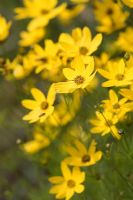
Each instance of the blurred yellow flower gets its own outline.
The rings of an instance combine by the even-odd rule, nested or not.
[[[133,102],[133,90],[129,89],[121,89],[120,92],[120,94],[129,100],[132,100]]]
[[[103,32],[109,34],[116,30],[123,28],[126,24],[126,19],[128,18],[129,14],[128,12],[122,10],[122,7],[120,3],[117,3],[112,0],[101,0],[103,1],[96,0],[94,3],[94,12],[96,19],[99,23],[98,27],[97,25],[97,30],[101,32]],[[119,23],[118,21],[119,18]]]
[[[31,110],[28,114],[23,117],[23,120],[28,120],[30,124],[31,123],[38,121],[42,122],[41,123],[45,121],[47,117],[51,115],[54,110],[54,106],[53,105],[55,98],[55,92],[53,87],[51,86],[48,93],[47,98],[45,96],[41,91],[36,88],[32,88],[31,90],[32,96],[33,96],[35,100],[24,100],[22,101],[22,105],[26,108],[30,109]]]
[[[36,28],[38,29],[23,31],[21,32],[20,35],[21,38],[19,42],[19,45],[24,47],[31,46],[38,42],[43,38],[45,34],[45,30],[42,28]]]
[[[34,136],[33,140],[27,142],[22,145],[22,149],[26,152],[30,154],[32,154],[36,153],[40,150],[46,147],[50,144],[50,141],[48,137],[47,137],[43,134],[38,132],[34,132],[33,136]]]
[[[98,69],[98,71],[101,75],[107,79],[109,79],[103,83],[102,86],[104,87],[108,87],[117,86],[117,87],[129,85],[132,83],[133,79],[133,67],[126,67],[125,63],[123,59],[116,61],[112,61],[108,62],[107,66],[107,70],[102,69]]]
[[[90,83],[94,77],[96,72],[94,70],[94,60],[90,55],[89,60],[87,67],[83,62],[82,58],[80,57],[75,58],[71,64],[71,66],[73,69],[68,68],[64,68],[63,71],[64,76],[66,77],[68,81],[64,82],[55,83],[54,86],[57,93],[71,93],[75,91],[77,89],[81,88],[83,89],[87,87]]]
[[[88,0],[71,0],[72,3],[88,3],[90,1]]]
[[[67,157],[64,161],[69,165],[81,167],[82,166],[88,166],[96,164],[96,162],[100,160],[102,156],[102,152],[100,151],[96,151],[96,144],[95,140],[92,141],[88,149],[85,147],[83,143],[82,143],[78,140],[75,141],[75,147],[77,148],[71,147],[72,146],[67,147],[67,151],[70,155],[70,157]]]
[[[118,119],[116,115],[115,115],[111,112],[106,111],[102,112],[96,111],[96,118],[89,120],[92,125],[94,126],[90,131],[95,134],[101,134],[103,136],[110,133],[116,138],[119,139],[121,138],[121,136],[118,132],[118,128],[117,130],[116,125],[118,123]]]
[[[125,31],[124,32],[120,32],[120,33],[117,40],[115,44],[119,47],[120,50],[129,51],[129,52],[133,52],[133,36],[132,38],[133,32],[133,27],[127,27]]]
[[[9,34],[9,30],[11,26],[11,22],[7,22],[5,18],[1,16],[0,17],[0,42],[4,41],[8,36]]]
[[[16,19],[32,18],[32,20],[29,25],[29,29],[31,30],[35,29],[39,27],[43,27],[47,25],[49,22],[49,20],[55,17],[61,12],[63,11],[66,5],[65,3],[57,7],[56,6],[58,2],[57,0],[48,0],[50,1],[44,0],[23,0],[24,7],[16,8],[15,7]]]
[[[72,30],[72,36],[66,33],[62,33],[59,38],[59,42],[61,46],[62,50],[68,59],[69,58],[73,58],[78,56],[82,56],[83,57],[88,56],[95,52],[101,43],[102,41],[102,34],[98,34],[92,39],[91,31],[90,30],[88,27],[84,27],[83,30],[80,28],[76,28]]]
[[[75,192],[76,193],[82,193],[84,190],[84,185],[82,183],[84,182],[85,178],[85,173],[81,171],[79,167],[74,167],[71,171],[66,164],[67,163],[62,162],[61,165],[61,169],[63,176],[56,176],[49,178],[49,181],[54,184],[57,184],[51,188],[49,192],[51,193],[49,194],[56,194],[56,199],[61,199],[65,198],[65,200],[67,200],[71,199]]]
[[[70,6],[72,5],[68,6],[64,9],[64,11],[60,13],[58,17],[59,17],[59,20],[63,23],[67,24],[70,23],[71,20],[76,17],[79,16],[80,13],[85,9],[85,5],[76,5],[72,6],[74,5]]]
[[[124,4],[132,8],[133,8],[133,0],[122,0]]]

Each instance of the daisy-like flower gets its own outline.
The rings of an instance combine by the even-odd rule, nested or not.
[[[115,138],[120,139],[121,137],[117,130],[116,125],[118,123],[118,119],[116,115],[115,115],[111,112],[105,111],[102,113],[98,111],[96,111],[96,118],[90,120],[90,123],[94,126],[90,131],[95,134],[101,134],[103,136],[107,134],[111,133]]]
[[[123,59],[122,59],[118,61],[112,61],[108,62],[107,66],[107,70],[102,69],[98,69],[99,73],[104,77],[107,79],[109,80],[105,82],[101,85],[104,87],[108,87],[117,86],[117,87],[129,85],[132,83],[133,79],[133,67],[126,67],[125,63]]]
[[[80,166],[78,167],[84,166],[88,166],[93,165],[98,161],[100,160],[102,156],[102,152],[100,151],[96,151],[96,144],[95,140],[92,141],[88,149],[86,149],[86,147],[78,140],[76,140],[75,143],[76,148],[72,147],[71,146],[67,148],[67,151],[70,155],[70,157],[66,158],[65,161],[67,164],[75,166]]]
[[[125,113],[126,113],[130,110],[127,107],[127,103],[126,103],[128,99],[127,98],[123,98],[119,100],[117,94],[112,90],[110,90],[109,93],[109,98],[108,100],[104,100],[102,101],[102,105],[104,108],[104,109],[109,111],[112,112],[117,115],[118,119],[122,119],[124,117]]]
[[[55,83],[54,86],[57,93],[71,93],[75,91],[77,89],[81,88],[83,89],[87,87],[94,77],[96,72],[94,70],[94,61],[93,57],[88,57],[88,62],[87,67],[84,63],[81,57],[77,57],[79,58],[75,58],[71,64],[71,66],[73,69],[68,68],[64,68],[63,71],[64,76],[66,77],[68,81],[64,82]]]
[[[64,33],[61,34],[59,38],[59,42],[61,46],[62,50],[66,56],[66,57],[71,58],[73,58],[79,56],[83,56],[83,57],[91,55],[94,51],[95,52],[101,43],[102,41],[102,34],[97,34],[92,40],[92,37],[90,29],[88,27],[84,27],[82,31],[80,28],[77,28],[73,29],[72,34],[72,36],[68,34]]]
[[[57,0],[48,0],[50,1],[44,0],[23,0],[24,7],[15,8],[16,15],[16,19],[32,18],[32,20],[29,25],[29,29],[31,30],[35,29],[39,27],[43,27],[47,25],[52,18],[56,17],[59,13],[63,11],[66,6],[66,4],[65,3],[57,7],[56,6],[58,2]]]
[[[9,30],[11,26],[11,22],[7,22],[5,18],[1,16],[0,17],[0,42],[5,40],[8,36],[9,34]]]
[[[70,170],[66,164],[67,163],[62,162],[61,165],[61,169],[63,176],[56,176],[49,178],[49,181],[54,184],[57,184],[51,188],[49,192],[52,194],[56,194],[56,199],[63,199],[67,200],[71,199],[75,192],[76,193],[82,193],[84,190],[84,185],[82,183],[84,182],[85,178],[85,173],[81,171],[79,167],[74,167],[71,172]]]
[[[104,0],[98,1],[100,0],[95,0],[94,3],[94,12],[96,19],[99,23],[98,27],[97,25],[97,30],[101,32],[103,32],[107,34],[111,34],[114,31],[118,30],[122,28],[126,25],[126,19],[128,18],[129,14],[128,12],[124,11],[123,10],[121,4],[121,3],[114,2],[114,0]],[[119,24],[117,20],[117,19],[119,19]]]
[[[54,106],[53,105],[55,98],[55,92],[53,87],[51,86],[48,93],[47,98],[45,96],[41,91],[36,88],[32,88],[31,90],[32,96],[33,96],[35,100],[24,100],[22,101],[22,105],[26,108],[30,109],[31,110],[28,114],[23,117],[23,120],[26,120],[30,122],[28,123],[32,123],[37,121],[44,122],[47,117],[51,115],[54,110]]]

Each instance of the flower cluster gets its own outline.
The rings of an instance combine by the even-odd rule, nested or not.
[[[89,167],[95,165],[101,160],[104,153],[104,149],[100,149],[98,140],[96,134],[103,140],[105,135],[119,140],[123,137],[120,130],[121,124],[125,124],[129,114],[133,111],[133,29],[127,22],[130,16],[130,10],[133,6],[133,0],[114,1],[112,0],[89,0],[72,0],[68,3],[62,3],[56,0],[23,0],[22,7],[15,8],[15,20],[29,19],[26,29],[21,31],[18,46],[20,47],[15,58],[0,58],[0,70],[5,79],[10,80],[23,80],[24,83],[22,88],[26,96],[32,96],[22,100],[22,105],[30,111],[23,116],[23,120],[28,121],[33,128],[33,138],[29,141],[25,142],[20,145],[22,150],[30,154],[36,154],[44,149],[50,148],[56,140],[60,140],[64,132],[65,134],[64,144],[58,144],[66,156],[61,162],[61,176],[53,176],[48,180],[54,185],[50,190],[50,194],[55,194],[57,199],[71,199],[75,193],[82,193],[85,189],[86,167],[89,172]],[[78,25],[67,32],[62,28],[55,41],[49,38],[50,29],[53,30],[50,26],[54,20],[58,20],[58,23],[67,27],[77,16],[81,15],[83,20],[86,18],[89,8],[93,11],[94,19],[97,23],[94,28],[96,32],[93,34],[91,28],[85,22],[82,28]],[[3,16],[0,16],[0,42],[4,42],[10,35],[10,29],[12,22],[7,22]],[[98,93],[102,93],[102,99],[98,98]],[[91,100],[93,94],[94,102]],[[109,41],[106,37],[110,37]],[[96,149],[97,145],[99,150]]]

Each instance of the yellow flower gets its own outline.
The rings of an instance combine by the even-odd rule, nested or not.
[[[100,151],[96,151],[96,142],[93,140],[91,143],[89,148],[87,150],[86,147],[78,140],[76,140],[75,143],[76,148],[72,147],[71,146],[67,148],[67,151],[70,155],[70,157],[66,158],[64,161],[68,164],[74,166],[80,166],[78,167],[84,166],[88,166],[96,164],[96,162],[100,160],[102,156],[102,152]]]
[[[24,150],[26,152],[30,154],[33,154],[37,152],[45,147],[47,147],[50,143],[50,142],[49,138],[44,135],[43,134],[38,132],[34,132],[34,139],[23,144],[22,147]]]
[[[0,17],[0,42],[5,40],[8,36],[9,34],[9,30],[11,26],[11,22],[7,22],[5,18],[1,16]]]
[[[107,69],[107,70],[102,69],[98,69],[99,73],[104,77],[107,79],[109,80],[105,82],[101,85],[104,87],[108,87],[117,86],[117,87],[129,85],[132,83],[133,79],[133,67],[126,67],[125,63],[123,59],[116,61],[112,61],[108,62]]]
[[[71,5],[73,6],[69,5],[71,6],[66,7],[63,12],[62,11],[59,15],[59,19],[64,25],[64,23],[67,24],[74,18],[78,16],[79,16],[80,13],[85,9],[85,5],[73,5],[75,6]]]
[[[133,8],[133,0],[122,0],[124,4],[132,8]]]
[[[63,82],[55,83],[54,85],[56,92],[61,93],[71,93],[75,91],[77,89],[81,88],[83,89],[87,87],[90,83],[94,77],[96,72],[94,72],[94,61],[93,57],[88,57],[88,63],[90,63],[86,66],[81,58],[82,57],[79,57],[74,59],[71,65],[73,69],[68,68],[64,68],[63,71],[64,76],[69,80],[65,82]]]
[[[49,181],[54,184],[57,184],[51,188],[49,192],[52,194],[56,194],[56,199],[61,199],[65,198],[65,200],[67,200],[71,199],[75,192],[76,193],[82,193],[84,190],[84,186],[81,184],[84,182],[85,178],[85,173],[81,171],[79,167],[74,167],[71,172],[70,170],[66,164],[67,163],[62,162],[61,165],[61,169],[63,176],[56,176],[49,178]]]
[[[61,12],[63,11],[66,5],[67,4],[63,4],[57,7],[56,6],[58,1],[56,0],[48,0],[50,1],[44,0],[23,0],[24,6],[25,7],[16,8],[15,11],[17,15],[16,14],[16,19],[32,18],[32,20],[29,25],[29,29],[31,30],[35,29],[39,27],[43,27],[47,25],[50,19],[54,18],[55,17]]]
[[[95,134],[101,134],[103,136],[107,134],[111,133],[115,138],[120,139],[121,137],[117,130],[116,125],[118,123],[118,119],[116,115],[115,115],[111,112],[105,111],[102,113],[98,111],[96,111],[96,118],[90,120],[90,123],[95,127],[91,128],[91,132]]]
[[[128,52],[133,52],[133,36],[132,38],[133,32],[133,28],[132,27],[128,27],[124,32],[120,32],[120,33],[117,40],[115,44],[121,49],[119,50],[130,51]]]
[[[129,111],[129,109],[127,107],[127,98],[123,98],[119,100],[117,94],[112,90],[110,90],[109,93],[109,98],[108,100],[104,100],[102,101],[102,105],[104,108],[106,110],[115,114],[118,118],[118,119],[122,119],[124,117],[125,113]]]
[[[121,89],[120,92],[121,96],[122,95],[129,100],[132,100],[133,102],[133,90],[129,89]]]
[[[31,90],[32,96],[33,96],[35,100],[24,100],[22,101],[22,105],[26,108],[30,109],[31,110],[28,114],[23,117],[23,120],[28,120],[30,124],[31,123],[38,121],[42,122],[41,123],[45,121],[47,117],[51,115],[54,110],[54,106],[53,105],[55,98],[55,92],[53,87],[51,86],[48,93],[47,98],[45,96],[41,91],[36,88],[32,88]]]
[[[84,27],[82,31],[80,28],[77,28],[73,29],[72,34],[72,36],[68,34],[64,33],[61,34],[59,38],[59,42],[61,46],[62,50],[68,59],[69,58],[73,58],[79,56],[79,55],[85,57],[90,55],[97,50],[98,46],[101,44],[102,40],[102,34],[97,34],[92,40],[92,37],[90,29],[88,27]]]
[[[25,47],[30,46],[38,42],[43,38],[45,34],[45,30],[42,28],[38,28],[33,30],[22,31],[20,34],[21,40],[19,41],[19,45]]]
[[[123,12],[121,4],[116,3],[112,0],[101,0],[103,1],[96,0],[94,3],[94,12],[96,19],[99,23],[100,25],[97,26],[97,30],[101,32],[103,32],[109,34],[116,30],[123,28],[126,24],[125,23],[126,20],[129,15],[129,13],[127,12]],[[119,18],[119,23],[118,21]]]

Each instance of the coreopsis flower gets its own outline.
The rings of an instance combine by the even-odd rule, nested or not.
[[[73,19],[78,16],[79,16],[80,13],[85,9],[85,5],[70,5],[69,7],[69,5],[63,10],[64,11],[60,13],[58,17],[59,19],[62,23],[63,25],[65,23],[66,24],[70,23],[72,19]]]
[[[102,86],[105,87],[110,87],[115,86],[119,87],[129,85],[132,83],[133,79],[133,67],[127,67],[123,59],[116,61],[112,61],[108,62],[107,68],[106,70],[102,69],[98,69],[99,73],[108,80],[103,83]]]
[[[122,0],[124,4],[128,6],[129,7],[133,8],[133,0]]]
[[[75,141],[75,146],[76,148],[70,146],[67,148],[67,152],[71,155],[64,160],[67,164],[74,166],[80,166],[78,167],[84,166],[88,166],[96,164],[96,162],[100,160],[102,156],[102,152],[100,151],[96,151],[96,144],[95,140],[92,141],[88,149],[85,146],[85,145],[78,140]]]
[[[11,26],[11,22],[7,22],[5,18],[2,16],[0,16],[0,42],[4,41],[8,36],[9,35],[9,31]]]
[[[43,134],[39,132],[34,132],[33,136],[34,136],[33,140],[27,142],[22,145],[22,148],[26,153],[33,154],[44,148],[47,148],[45,147],[49,146],[50,142],[49,138],[47,137]]]
[[[53,105],[55,98],[55,92],[53,87],[51,86],[48,93],[47,98],[45,96],[40,90],[36,88],[32,88],[31,91],[32,95],[34,98],[34,100],[31,100],[27,99],[22,101],[22,105],[26,108],[27,108],[31,110],[28,114],[23,117],[23,121],[24,120],[30,121],[28,122],[31,123],[38,121],[42,123],[43,122],[47,119],[47,117],[51,115],[54,110],[54,106]]]
[[[102,105],[104,109],[115,114],[118,118],[118,120],[123,118],[126,112],[127,113],[129,110],[127,106],[128,105],[127,102],[128,99],[126,98],[121,98],[120,101],[117,95],[114,90],[110,90],[109,93],[109,98],[108,100],[104,100],[102,101]]]
[[[29,25],[29,29],[31,30],[35,29],[39,27],[43,27],[47,25],[51,19],[56,17],[59,13],[63,11],[66,5],[65,3],[57,7],[56,6],[58,2],[57,0],[48,0],[50,1],[44,0],[23,0],[24,7],[16,8],[15,9],[16,14],[16,19],[32,18],[32,20]]]
[[[94,60],[92,56],[88,57],[88,63],[89,64],[85,65],[81,57],[79,57],[75,58],[71,64],[72,69],[68,68],[64,68],[63,71],[64,76],[68,79],[66,80],[68,81],[64,82],[55,83],[54,86],[57,93],[71,93],[75,91],[75,90],[80,88],[83,89],[87,87],[90,83],[94,77],[96,72],[94,70]]]
[[[98,27],[97,25],[97,30],[101,32],[107,33],[108,34],[112,33],[112,32],[122,28],[126,25],[126,19],[128,18],[129,14],[128,12],[124,11],[123,10],[121,5],[117,3],[112,0],[101,0],[103,1],[96,0],[94,3],[94,12],[96,19],[99,23]],[[118,20],[119,18],[119,24],[118,22],[117,18]]]
[[[38,29],[23,31],[21,32],[20,35],[21,38],[19,42],[19,45],[24,47],[31,46],[38,42],[43,38],[45,34],[45,30],[42,28],[36,28]]]
[[[132,52],[133,52],[133,36],[132,38],[133,32],[133,28],[131,27],[127,27],[127,28],[124,32],[120,32],[120,33],[116,42],[115,43],[120,49],[121,50]]]
[[[72,171],[70,170],[66,164],[67,163],[62,162],[61,165],[61,170],[63,175],[61,176],[56,176],[49,178],[49,181],[54,184],[56,184],[49,190],[50,194],[56,194],[56,199],[63,199],[67,200],[71,199],[75,192],[76,193],[82,193],[84,190],[84,185],[82,183],[84,182],[85,178],[85,173],[81,171],[79,167],[73,167]]]
[[[66,33],[62,33],[59,38],[59,42],[61,46],[61,48],[64,53],[64,54],[68,59],[73,58],[78,56],[82,56],[83,57],[88,56],[95,52],[101,43],[102,41],[102,34],[97,34],[92,40],[92,37],[90,29],[88,27],[84,27],[82,31],[80,28],[76,28],[72,30],[72,36]]]
[[[106,111],[102,112],[96,111],[96,118],[90,120],[90,123],[94,126],[90,131],[95,134],[101,134],[103,136],[110,133],[116,138],[119,139],[121,138],[121,136],[118,132],[118,130],[116,126],[117,122],[118,124],[118,119],[116,115],[115,115],[111,112]]]

